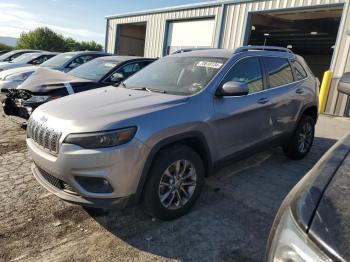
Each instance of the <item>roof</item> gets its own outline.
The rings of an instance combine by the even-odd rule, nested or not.
[[[216,49],[212,48],[214,49],[197,50],[181,53],[171,55],[171,56],[184,57],[217,57],[228,58],[232,56],[233,54],[233,50],[223,49]]]
[[[125,13],[105,16],[106,19],[109,19],[126,17],[142,15],[148,14],[146,15],[165,12],[173,11],[177,11],[189,9],[202,8],[208,7],[219,6],[224,4],[250,2],[259,1],[257,0],[218,0],[216,1],[209,1],[200,3],[181,5],[170,7],[160,8],[141,11]]]
[[[156,60],[154,59],[147,58],[136,56],[104,56],[106,57],[101,57],[94,59],[97,60],[114,61],[119,61],[121,62],[129,60],[139,59],[143,59]]]
[[[70,54],[74,55],[83,54],[103,54],[110,55],[109,53],[98,51],[73,51],[69,52],[65,52],[65,54]]]

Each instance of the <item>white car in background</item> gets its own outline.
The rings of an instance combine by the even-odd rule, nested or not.
[[[11,61],[7,62],[0,62],[0,72],[3,71],[8,70],[13,68],[24,67],[31,65],[39,65],[59,54],[60,53],[52,52],[42,52],[38,53],[26,53],[19,56]]]

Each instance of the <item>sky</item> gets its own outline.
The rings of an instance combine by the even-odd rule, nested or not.
[[[77,40],[82,41],[93,40],[103,45],[105,36],[105,16],[164,7],[186,4],[204,2],[200,0],[0,0],[0,36],[19,37],[20,33],[24,31],[26,32],[40,26],[46,26],[55,31],[67,37],[72,37]]]

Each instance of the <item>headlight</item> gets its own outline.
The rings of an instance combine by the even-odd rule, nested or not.
[[[113,147],[119,145],[124,144],[130,141],[134,136],[136,132],[136,127],[132,127],[128,128],[102,132],[90,133],[70,134],[65,138],[64,143],[66,143],[78,145],[84,148],[91,149],[100,148]]]
[[[267,262],[284,262],[289,261],[294,262],[315,261],[313,262],[324,261],[333,261],[325,255],[310,239],[302,230],[297,224],[293,216],[289,206],[282,216],[278,224],[271,243],[267,256]]]
[[[42,103],[48,101],[50,98],[50,96],[33,96],[31,97],[27,100],[25,101],[28,103]]]
[[[13,74],[8,76],[4,78],[4,80],[9,81],[23,81],[27,79],[33,72],[27,72],[25,73]]]

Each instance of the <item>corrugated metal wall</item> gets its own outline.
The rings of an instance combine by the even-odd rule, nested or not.
[[[110,19],[108,24],[106,50],[113,53],[115,49],[115,45],[117,26],[119,24],[143,22],[147,22],[145,49],[145,57],[161,57],[163,54],[164,39],[166,31],[166,22],[170,20],[176,20],[206,17],[215,17],[216,28],[214,34],[220,36],[220,47],[224,48],[233,49],[240,46],[244,43],[245,34],[249,12],[290,8],[298,8],[331,4],[345,3],[344,7],[343,16],[340,27],[334,56],[332,62],[331,68],[334,73],[334,77],[326,108],[326,112],[332,114],[343,115],[348,101],[348,97],[338,93],[336,89],[338,79],[344,71],[350,71],[350,36],[346,35],[346,31],[350,28],[350,11],[349,0],[281,0],[251,1],[247,0],[246,2],[242,1],[235,2],[227,2],[224,9],[213,1],[213,6],[202,7],[189,9],[168,11]],[[215,42],[213,38],[213,47]],[[223,16],[223,21],[220,20]]]
[[[213,6],[215,7],[210,7],[177,11],[160,13],[147,15],[138,16],[134,16],[116,19],[111,19],[109,25],[108,33],[107,52],[114,52],[116,32],[118,24],[133,23],[143,22],[147,22],[146,32],[145,53],[145,57],[161,57],[163,54],[163,46],[167,20],[173,20],[194,18],[209,17],[215,17],[216,28],[214,35],[217,33],[216,31],[218,28],[220,22],[218,18],[218,13],[221,6]]]

